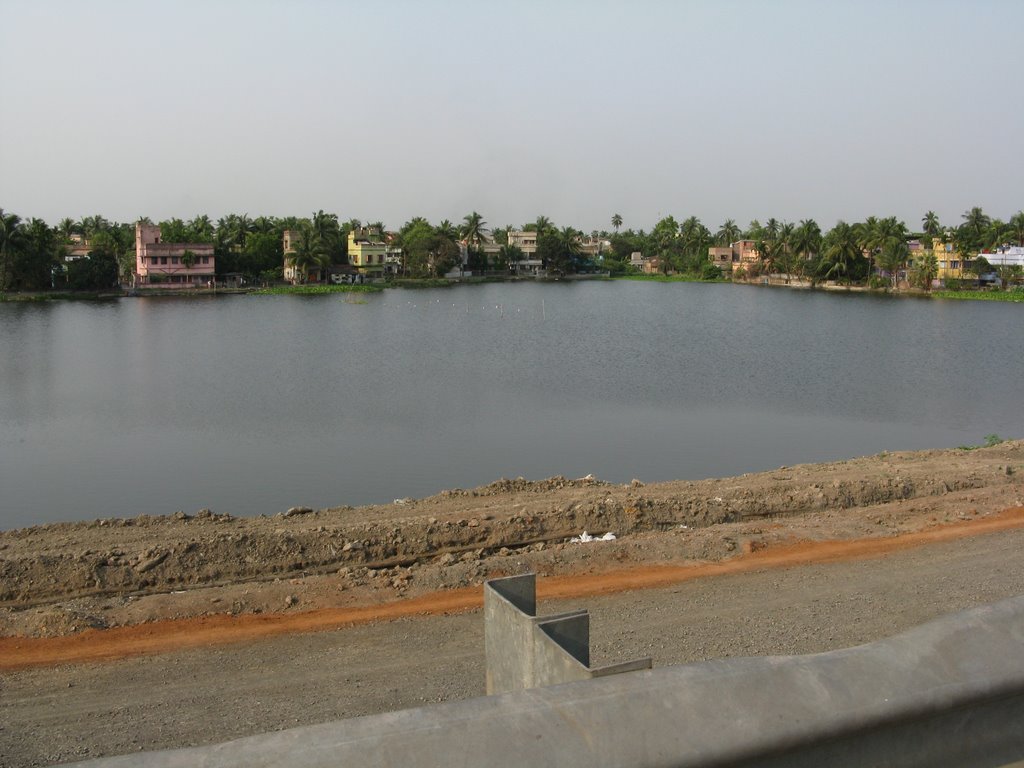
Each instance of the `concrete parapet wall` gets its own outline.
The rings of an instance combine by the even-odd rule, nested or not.
[[[589,641],[589,614],[584,610],[540,617],[536,616],[536,578],[534,573],[489,580],[484,587],[485,652],[486,656],[486,692],[492,694],[558,684],[651,667],[651,659],[643,659],[594,669],[590,668]]]
[[[864,646],[809,656],[730,659],[619,675],[265,734],[207,747],[120,757],[80,764],[98,768],[253,767],[287,765],[301,768],[466,765],[592,767],[779,766],[1001,766],[1024,758],[1024,596],[945,617],[895,637]]]

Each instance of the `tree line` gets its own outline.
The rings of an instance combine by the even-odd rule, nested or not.
[[[534,256],[549,273],[566,274],[598,270],[620,275],[632,272],[631,255],[635,252],[657,259],[659,270],[709,279],[720,275],[708,258],[708,248],[750,239],[760,259],[738,269],[735,278],[781,273],[799,279],[857,282],[895,280],[902,270],[924,287],[937,275],[937,257],[929,249],[912,256],[907,242],[917,236],[928,249],[934,236],[949,244],[978,274],[993,267],[978,253],[1008,244],[1024,245],[1024,212],[1019,211],[1004,222],[973,206],[953,225],[944,225],[933,211],[927,211],[915,232],[896,217],[870,217],[858,223],[839,221],[825,233],[812,218],[793,223],[774,219],[751,221],[745,229],[729,218],[713,232],[694,215],[678,222],[672,215],[661,219],[650,231],[622,229],[624,221],[618,213],[611,217],[612,230],[591,231],[591,236],[611,243],[597,259],[582,250],[585,233],[570,226],[559,227],[543,214],[531,222],[489,229],[481,214],[473,210],[458,224],[446,219],[435,225],[423,217],[413,217],[394,232],[386,234],[382,222],[341,221],[337,214],[319,210],[308,217],[277,217],[231,214],[214,221],[205,213],[188,220],[173,218],[159,222],[163,242],[213,244],[218,274],[240,273],[254,280],[280,280],[284,263],[283,234],[287,229],[297,233],[289,258],[302,274],[348,262],[348,234],[367,227],[402,252],[401,274],[414,278],[442,275],[460,264],[463,246],[468,250],[468,268],[476,272],[505,272],[526,255],[508,238],[511,230],[534,232],[537,246]],[[28,291],[64,288],[101,291],[128,279],[135,267],[135,223],[115,223],[97,214],[77,220],[65,218],[52,227],[38,217],[25,220],[0,208],[0,291]],[[89,243],[89,257],[66,263],[65,259],[77,236]],[[153,223],[147,216],[137,221]]]

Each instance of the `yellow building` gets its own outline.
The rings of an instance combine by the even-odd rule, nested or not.
[[[964,277],[965,269],[968,265],[965,258],[956,250],[954,245],[950,243],[944,243],[941,238],[932,237],[932,250],[935,255],[938,269],[937,278],[940,282],[950,278],[960,279]]]
[[[360,228],[349,231],[348,240],[348,257],[350,265],[358,270],[360,274],[371,276],[378,276],[384,274],[387,261],[388,247],[377,229]]]

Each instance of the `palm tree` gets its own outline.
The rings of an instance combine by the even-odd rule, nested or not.
[[[444,239],[453,242],[457,241],[459,237],[458,228],[450,221],[446,219],[439,223],[435,229],[435,234]]]
[[[326,247],[331,247],[336,243],[340,234],[340,227],[337,215],[325,213],[322,209],[314,213],[310,219],[313,230]]]
[[[912,276],[915,282],[922,288],[927,291],[931,289],[932,283],[938,273],[938,261],[934,252],[930,250],[915,256],[912,272]]]
[[[533,224],[524,226],[524,230],[528,230],[531,226],[536,233],[538,238],[546,232],[554,228],[552,222],[547,216],[539,215]]]
[[[1011,226],[997,218],[991,220],[982,235],[980,246],[990,250],[994,250],[1005,244],[1013,235],[1013,231]]]
[[[794,230],[790,242],[791,247],[794,253],[805,261],[809,260],[820,251],[822,235],[820,228],[813,219],[804,219]]]
[[[715,236],[715,240],[716,244],[723,247],[728,246],[740,239],[742,232],[734,220],[730,218],[723,223]]]
[[[616,233],[617,234],[623,222],[623,219],[621,215],[617,213],[614,213],[611,219],[611,223]]]
[[[991,219],[983,211],[981,207],[976,206],[965,212],[962,216],[964,223],[973,238],[972,246],[977,247],[981,244],[982,236],[985,229],[989,226]]]
[[[1019,246],[1024,246],[1024,211],[1019,211],[1011,217],[1008,223],[1011,238],[1016,241]]]
[[[862,254],[856,231],[854,227],[840,220],[826,236],[822,263],[825,279],[831,279],[848,278],[857,260]]]
[[[899,271],[909,258],[909,248],[905,241],[891,240],[878,255],[876,261],[878,267],[888,273],[892,282],[893,289],[897,289]]]
[[[922,219],[923,229],[924,233],[930,237],[939,237],[943,231],[937,214],[933,211],[929,210]]]
[[[0,207],[0,292],[7,290],[12,279],[12,264],[15,253],[23,246],[23,234],[20,226],[21,218],[14,214],[8,214]]]
[[[191,242],[196,242],[205,243],[212,242],[215,230],[213,223],[208,215],[204,214],[195,216],[188,224],[189,237]]]
[[[261,215],[252,220],[252,228],[253,232],[261,234],[272,234],[277,228],[277,224],[273,218]]]
[[[459,235],[458,228],[450,221],[446,219],[434,228],[434,242],[431,254],[431,265],[434,271],[440,276],[459,264],[460,251],[457,242]]]
[[[110,226],[110,222],[101,215],[83,217],[79,225],[85,238],[91,240],[98,232],[107,230]]]
[[[486,238],[487,231],[486,223],[478,212],[475,211],[465,216],[461,234],[468,244],[478,248]]]
[[[77,223],[72,219],[66,217],[59,222],[56,228],[56,230],[63,242],[68,243],[71,239],[71,235],[77,232]]]
[[[299,229],[298,236],[292,245],[292,251],[287,257],[288,264],[295,268],[297,275],[301,275],[300,283],[307,281],[310,268],[315,267],[319,270],[322,266],[322,258],[325,253],[324,245],[310,223],[307,223]]]

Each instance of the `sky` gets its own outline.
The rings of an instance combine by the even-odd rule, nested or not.
[[[628,227],[650,229],[662,216],[697,216],[714,231],[724,221],[815,219],[826,230],[837,221],[896,215],[914,229],[928,209],[951,225],[972,205],[1004,220],[1024,207],[1024,101],[1021,97],[1023,4],[1020,0],[853,2],[519,0],[515,2],[412,0],[361,2],[182,0],[0,0],[0,209],[49,222],[98,214],[115,221],[235,214],[307,216],[319,209],[396,228],[413,216],[457,221],[477,210],[491,226],[520,225],[540,216],[587,231],[608,229],[616,212]]]

